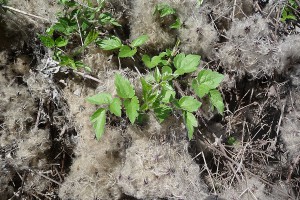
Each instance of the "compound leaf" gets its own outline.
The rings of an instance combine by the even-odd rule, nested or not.
[[[135,96],[131,99],[127,99],[124,101],[124,105],[126,110],[126,114],[128,117],[131,123],[134,124],[135,121],[138,116],[138,111],[140,107],[139,104],[138,98]]]
[[[142,45],[150,38],[146,35],[142,35],[140,36],[134,40],[132,41],[131,46],[133,47],[137,47]]]
[[[135,48],[131,49],[129,46],[125,45],[124,45],[120,48],[118,56],[120,58],[131,57],[135,55],[137,51],[137,49]]]
[[[119,117],[121,117],[121,107],[122,103],[120,99],[121,98],[114,98],[109,106],[109,108],[110,112]]]
[[[135,95],[135,91],[133,87],[130,83],[129,80],[123,77],[119,74],[116,74],[115,77],[115,84],[118,96],[122,98],[131,98]]]
[[[112,100],[112,98],[111,94],[107,93],[100,93],[98,94],[97,94],[93,96],[86,98],[86,100],[90,103],[98,105],[109,104],[111,104]]]
[[[117,37],[115,36],[111,36],[110,38],[102,40],[99,43],[98,41],[98,45],[99,45],[101,49],[106,50],[112,50],[121,48],[122,44],[121,40]]]
[[[209,94],[210,98],[210,101],[213,106],[216,107],[217,110],[219,114],[223,114],[224,110],[224,106],[223,99],[220,92],[218,90],[214,89],[215,90],[210,90]]]
[[[106,110],[102,108],[99,109],[95,112],[94,113],[91,117],[90,119],[93,124],[94,130],[95,128],[96,136],[97,140],[99,140],[103,134],[105,129],[106,119]]]
[[[185,124],[186,122],[186,126],[188,133],[188,137],[190,141],[193,137],[194,129],[194,127],[196,127],[198,126],[198,122],[196,118],[193,114],[189,112],[185,112],[184,114]]]
[[[182,109],[190,112],[194,112],[197,111],[202,104],[202,103],[195,99],[194,97],[190,96],[185,96],[181,98],[178,103],[179,103],[180,108],[182,108]]]

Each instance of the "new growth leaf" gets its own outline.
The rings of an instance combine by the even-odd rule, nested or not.
[[[118,96],[122,98],[133,98],[135,94],[134,88],[133,87],[129,81],[130,80],[126,79],[119,74],[116,74],[115,77],[115,84]]]
[[[102,108],[99,109],[92,115],[90,119],[93,124],[94,129],[95,129],[96,134],[96,138],[99,140],[103,134],[105,129],[106,119],[106,110]]]

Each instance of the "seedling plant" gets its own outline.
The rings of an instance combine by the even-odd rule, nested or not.
[[[288,2],[286,4],[283,8],[281,15],[281,21],[283,22],[287,22],[285,21],[290,20],[294,21],[297,20],[297,14],[299,17],[299,4],[294,0],[288,0]]]
[[[143,61],[144,67],[148,69],[149,73],[143,74],[139,73],[140,77],[139,79],[142,90],[142,94],[138,96],[135,88],[127,78],[118,73],[115,74],[114,81],[117,95],[113,96],[109,93],[103,92],[87,98],[87,101],[100,107],[91,115],[91,121],[95,130],[97,139],[100,139],[105,131],[106,119],[109,113],[118,117],[124,117],[124,115],[129,119],[130,123],[134,124],[150,112],[154,113],[159,122],[162,122],[174,112],[180,112],[187,129],[189,139],[192,139],[194,131],[198,126],[198,121],[196,115],[203,102],[203,98],[208,99],[212,109],[216,108],[217,112],[222,114],[224,110],[224,106],[221,94],[217,89],[223,79],[223,75],[208,69],[202,70],[190,82],[186,82],[190,89],[188,90],[190,95],[183,94],[180,90],[178,82],[189,74],[193,73],[198,69],[201,57],[199,55],[179,53],[178,49],[179,41],[173,50],[168,49],[155,56],[150,56],[146,54],[142,55],[141,60]],[[82,69],[88,72],[92,69],[83,63],[82,59],[87,48],[92,45],[96,45],[102,50],[118,52],[117,56],[120,59],[129,57],[132,58],[137,54],[138,48],[146,43],[149,38],[147,35],[142,35],[130,42],[124,42],[118,37],[114,35],[110,35],[108,30],[111,28],[117,28],[121,26],[111,14],[105,11],[105,0],[97,0],[96,6],[87,0],[85,5],[72,0],[58,0],[64,7],[64,11],[58,14],[58,18],[57,22],[47,29],[45,34],[38,36],[44,45],[52,50],[54,59],[59,62],[61,66],[66,66],[76,70]],[[161,18],[171,15],[176,16],[175,21],[169,28],[179,29],[181,24],[175,10],[166,4],[158,4],[154,10],[154,14],[158,14]]]
[[[164,3],[161,3],[156,5],[155,10],[153,14],[156,15],[157,15],[163,20],[167,18],[167,17],[174,18],[174,20],[170,20],[173,22],[169,25],[169,28],[174,29],[179,29],[181,26],[182,25],[180,19],[177,14],[175,9],[173,8],[168,4]]]
[[[202,104],[201,99],[206,96],[210,101],[212,108],[216,108],[221,115],[224,110],[224,106],[221,93],[216,89],[223,79],[223,75],[210,70],[201,70],[191,83],[191,89],[195,95],[183,95],[179,94],[174,85],[179,77],[193,72],[197,70],[200,63],[200,56],[198,55],[180,53],[176,55],[171,50],[167,50],[157,56],[151,57],[147,55],[143,55],[142,59],[146,67],[152,70],[150,74],[140,77],[140,81],[142,88],[142,97],[138,99],[134,87],[129,80],[119,74],[115,74],[115,85],[118,96],[114,97],[108,93],[101,93],[87,98],[88,102],[101,106],[91,117],[92,122],[96,131],[96,137],[99,139],[105,131],[106,117],[106,113],[108,112],[121,118],[123,112],[128,118],[133,125],[139,117],[149,112],[153,112],[158,120],[162,122],[176,110],[181,113],[187,129],[189,139],[192,139],[195,127],[198,127],[198,121],[195,115],[199,110]],[[180,99],[176,97],[181,96]]]

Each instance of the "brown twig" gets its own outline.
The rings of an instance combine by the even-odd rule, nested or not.
[[[97,83],[102,83],[100,80],[94,77],[81,72],[75,71],[76,70],[72,71],[76,74],[77,74],[83,77],[83,78],[87,78],[94,81],[99,82]]]
[[[60,185],[62,184],[57,181],[49,177],[44,175],[39,172],[35,171],[32,172],[34,172],[40,176],[53,182],[54,183],[55,183],[60,186],[62,186]]]
[[[292,174],[293,172],[300,160],[300,155],[298,155],[293,161],[293,162],[289,167],[288,174],[287,183],[290,183],[291,181]]]
[[[173,82],[173,84],[178,91],[181,96],[181,97],[185,96],[185,94],[181,88],[179,84],[176,80],[171,81]]]
[[[31,17],[39,19],[45,21],[51,22],[51,20],[47,19],[46,18],[31,14],[21,10],[8,6],[4,5],[2,5],[0,6],[6,9],[20,13]]]
[[[266,180],[258,176],[250,171],[244,167],[242,167],[242,169],[244,172],[256,177],[261,181],[266,184],[273,188],[274,189],[290,198],[291,198],[293,197],[283,191],[279,188],[274,186],[275,185]],[[211,149],[218,153],[222,156],[224,156],[227,160],[231,161],[234,165],[239,166],[239,163],[238,163],[227,155],[224,151],[220,151],[220,150],[213,146],[208,144]]]
[[[36,131],[37,131],[40,119],[40,117],[42,109],[44,103],[44,99],[41,99],[40,101],[38,113],[36,119],[35,125],[33,130]]]
[[[210,180],[214,191],[214,194],[217,195],[215,187],[213,178],[212,177],[211,172],[208,167],[206,161],[203,151],[201,152],[202,156],[202,157],[204,161],[204,167],[208,173],[209,175]]]

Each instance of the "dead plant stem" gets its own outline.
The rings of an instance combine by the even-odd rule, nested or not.
[[[40,173],[41,172],[33,171],[34,172],[42,177],[51,181],[54,183],[55,183],[60,186],[61,186],[61,183],[60,183],[53,179]]]
[[[75,71],[76,70],[72,71],[76,74],[77,74],[83,77],[83,78],[87,78],[94,81],[99,82],[97,83],[102,83],[100,80],[94,77],[81,72]]]
[[[204,166],[209,175],[210,180],[214,191],[214,195],[217,195],[215,187],[213,178],[212,177],[211,172],[208,167],[206,161],[203,151],[201,152],[202,156],[202,157],[204,161],[205,166]]]
[[[0,6],[9,10],[17,12],[28,16],[36,18],[42,20],[46,21],[51,22],[50,20],[43,17],[42,17],[32,14],[26,12],[12,7],[4,5],[2,5]]]

